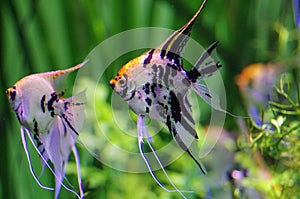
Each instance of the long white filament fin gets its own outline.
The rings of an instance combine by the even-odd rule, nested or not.
[[[194,191],[179,190],[170,178],[164,168],[159,158],[150,142],[152,141],[152,139],[147,130],[145,124],[144,116],[143,115],[139,115],[138,118],[138,140],[139,150],[142,157],[145,162],[148,169],[151,175],[158,185],[166,191],[169,192],[178,192],[182,197],[186,199],[182,192],[186,192],[191,193]],[[154,156],[156,160],[159,164],[166,177],[172,186],[175,190],[172,190],[168,189],[161,183],[152,170],[152,169],[149,162],[145,156],[144,153],[142,146],[144,142],[144,135],[147,139],[147,141],[148,145],[153,153]]]
[[[213,91],[208,89],[208,88],[205,84],[198,82],[192,84],[194,91],[208,104],[214,109],[218,111],[222,112],[236,118],[250,118],[248,117],[235,115],[227,111],[221,107],[220,99],[218,95],[214,92]]]
[[[25,129],[27,135],[30,141],[35,149],[39,155],[51,172],[55,177],[57,180],[58,178],[57,176],[51,167],[40,152],[36,146],[33,139],[32,138],[30,133],[26,128],[22,127],[21,128],[21,129]],[[63,187],[68,191],[73,193],[74,194],[80,199],[82,198],[78,195],[78,193],[73,190],[69,188],[66,185],[65,186],[63,182],[60,182],[62,186]],[[54,190],[53,188],[52,190]]]
[[[28,162],[30,170],[31,173],[38,185],[42,188],[48,190],[54,190],[54,188],[45,186],[41,184],[41,183],[37,177],[32,166],[31,162],[30,153],[29,153],[27,144],[26,140],[26,136],[24,131],[24,127],[21,126],[20,132],[21,130],[21,136],[22,142],[25,152]]]
[[[77,149],[75,145],[74,146],[73,144],[72,149],[75,159],[77,170],[77,177],[80,194],[80,196],[82,199],[84,198],[84,194],[82,186],[81,174],[80,167],[80,161]]]

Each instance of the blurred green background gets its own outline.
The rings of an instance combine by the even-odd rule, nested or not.
[[[193,28],[191,37],[207,48],[213,41],[219,41],[218,56],[223,66],[221,71],[226,89],[228,111],[238,115],[248,115],[249,97],[236,85],[235,78],[247,65],[260,62],[264,63],[271,62],[281,66],[281,71],[285,70],[288,78],[282,78],[279,71],[277,76],[272,76],[262,69],[258,73],[274,80],[273,85],[278,87],[277,92],[280,100],[273,106],[265,106],[257,108],[260,113],[271,112],[270,116],[265,118],[261,125],[257,125],[256,118],[240,119],[228,116],[221,136],[213,151],[203,160],[210,174],[203,177],[192,160],[185,156],[166,168],[179,189],[195,190],[195,194],[185,194],[190,198],[299,198],[300,182],[300,147],[298,141],[300,136],[299,127],[299,54],[300,34],[295,24],[294,10],[299,13],[299,8],[293,8],[293,1],[271,0],[254,0],[250,1],[232,0],[208,0],[205,7]],[[1,124],[0,147],[1,160],[0,167],[0,197],[4,199],[53,198],[54,193],[40,188],[31,176],[21,141],[18,122],[5,94],[5,90],[24,76],[34,73],[67,68],[83,61],[86,57],[99,43],[116,34],[129,29],[144,27],[162,27],[176,30],[186,23],[203,1],[166,0],[113,0],[109,1],[99,0],[1,0],[1,30],[0,105],[0,116]],[[135,174],[118,171],[103,164],[91,156],[83,146],[78,145],[82,163],[82,175],[86,198],[180,198],[179,194],[165,192],[154,182],[149,173]],[[111,115],[110,97],[112,92],[107,81],[114,76],[122,65],[139,53],[134,52],[117,59],[101,77],[98,100],[95,105],[98,110],[86,109],[100,113],[96,121],[87,116],[87,121],[91,131],[95,131],[98,120],[110,130],[112,138],[121,145],[138,152],[136,140],[118,140],[117,130]],[[66,176],[77,191],[73,156],[70,161]],[[53,185],[54,177],[46,170],[41,180],[46,184]],[[200,135],[204,134],[209,121],[202,117],[198,129]],[[76,198],[72,194],[62,189],[59,198]],[[38,155],[33,155],[33,165],[40,171]],[[72,88],[72,83],[76,75],[72,73],[68,79],[68,88]],[[156,148],[163,139],[171,139],[164,128],[161,140],[156,145]],[[87,88],[96,83],[86,79],[82,84]],[[104,149],[99,155],[110,156],[109,151]],[[263,126],[269,120],[270,129]],[[209,114],[208,107],[204,104],[206,113]],[[118,154],[114,154],[114,158],[119,159]],[[167,187],[169,182],[162,180]],[[280,76],[282,81],[278,86]]]

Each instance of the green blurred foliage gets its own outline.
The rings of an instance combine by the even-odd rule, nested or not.
[[[299,49],[300,34],[294,23],[292,5],[291,1],[267,0],[242,1],[238,0],[208,0],[206,5],[192,31],[191,37],[206,47],[215,41],[219,41],[218,56],[223,66],[221,70],[226,89],[228,110],[238,115],[247,115],[247,103],[240,95],[234,80],[236,75],[247,65],[259,62],[279,62],[287,72],[287,79],[283,77],[277,85],[277,92],[285,101],[272,101],[262,110],[268,117],[263,120],[273,127],[268,129],[255,125],[249,118],[243,127],[232,117],[227,117],[224,130],[213,150],[203,159],[209,174],[203,177],[194,163],[186,154],[166,168],[170,176],[178,187],[185,190],[194,190],[195,194],[185,194],[190,198],[250,198],[254,196],[269,198],[297,198],[296,193],[300,189],[299,150]],[[1,60],[0,75],[1,85],[0,110],[1,128],[0,151],[2,160],[0,164],[0,197],[4,199],[53,198],[55,193],[39,188],[30,173],[19,133],[19,123],[8,103],[5,90],[24,76],[34,73],[66,68],[81,62],[99,43],[116,34],[129,29],[150,26],[177,29],[187,22],[200,5],[202,1],[166,0],[113,0],[109,1],[99,0],[88,1],[80,0],[3,0],[1,3]],[[166,192],[158,186],[148,173],[135,174],[119,171],[98,160],[104,158],[124,164],[130,168],[142,163],[141,159],[126,159],[111,149],[103,139],[99,128],[108,132],[107,136],[110,141],[126,150],[138,152],[136,137],[128,136],[137,133],[134,124],[124,122],[128,130],[126,134],[117,127],[113,118],[110,98],[112,93],[107,81],[112,78],[123,64],[141,52],[131,52],[114,61],[98,83],[84,78],[77,87],[88,90],[98,84],[95,99],[88,99],[86,113],[92,112],[96,115],[86,114],[86,123],[82,133],[85,140],[78,144],[81,162],[83,183],[87,198],[180,198],[179,194]],[[228,170],[246,168],[250,174],[237,184],[227,177]],[[154,146],[158,149],[166,142],[170,142],[171,137],[165,129],[161,129],[161,136],[155,136]],[[76,187],[76,169],[72,155],[67,170],[68,180]],[[205,127],[210,122],[208,118],[201,118],[201,124],[197,127],[200,139],[205,135]],[[37,175],[41,171],[39,158],[31,146],[30,150]],[[41,179],[44,184],[53,185],[54,176],[46,169]],[[72,94],[72,85],[76,74],[71,74],[68,80],[66,96]],[[74,195],[62,189],[60,198],[74,198]],[[169,184],[160,171],[156,173],[168,188]],[[215,143],[209,138],[203,149]],[[206,106],[204,115],[210,114],[207,105],[201,102],[201,106]],[[137,117],[130,112],[133,122]]]

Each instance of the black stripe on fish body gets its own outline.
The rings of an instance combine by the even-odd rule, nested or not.
[[[157,104],[161,106],[161,108],[165,109],[164,110],[164,113],[167,114],[169,109],[168,105],[161,102],[162,101],[157,101]]]
[[[64,105],[64,109],[65,111],[69,108],[70,104],[70,102],[65,102]]]
[[[64,122],[62,120],[62,124],[64,129],[64,137],[68,136],[67,135],[67,128]]]
[[[167,115],[166,122],[165,123],[168,128],[169,132],[174,136],[172,137],[175,137],[177,133],[175,128],[172,128],[171,118],[170,115]]]
[[[145,100],[145,102],[149,105],[147,106],[151,106],[152,102],[152,100],[151,99],[147,97]]]
[[[178,65],[167,63],[167,67],[170,67],[171,69],[171,74],[170,72],[171,77],[174,77],[179,73],[177,72],[181,70],[180,67],[176,66]]]
[[[167,106],[169,105],[162,103],[164,102],[159,101],[155,102],[162,107],[161,108],[165,109],[164,110],[164,113],[167,114],[168,114],[169,107]]]
[[[146,113],[149,113],[150,112],[149,107],[146,107],[145,109]]]
[[[48,100],[47,105],[48,111],[52,112],[51,113],[51,117],[54,117],[54,110],[53,103],[57,101],[59,99],[57,94],[55,93],[57,92],[53,92],[52,94],[51,92],[51,98]]]
[[[169,99],[168,103],[170,104],[171,113],[171,117],[173,118],[175,123],[180,122],[181,122],[181,110],[180,103],[178,99],[173,91],[170,91],[169,95]]]
[[[195,21],[199,13],[198,13],[196,17],[194,17],[185,25],[180,29],[175,32],[165,43],[162,48],[160,56],[163,60],[165,57],[165,56],[171,61],[173,60],[176,65],[180,66],[182,65],[182,61],[181,54],[183,49],[187,42],[189,38],[190,32]]]
[[[131,100],[134,98],[134,97],[136,93],[135,89],[131,94],[130,98],[128,99]]]
[[[43,112],[44,114],[45,112],[45,103],[46,95],[43,95],[41,99],[41,108]]]
[[[21,115],[22,117],[23,113],[22,104],[21,102],[17,107],[15,110],[14,108],[14,110],[16,114],[16,116],[19,122],[21,123],[20,116]]]
[[[199,139],[198,138],[197,134],[195,130],[187,121],[188,120],[193,125],[194,125],[194,121],[191,114],[189,113],[192,112],[187,110],[185,105],[183,101],[184,101],[184,98],[181,93],[178,93],[176,98],[177,98],[180,105],[181,111],[181,120],[179,121],[180,123],[186,131],[190,133],[191,135],[197,139]]]
[[[77,135],[80,135],[78,133],[72,125],[68,119],[68,117],[64,114],[61,115],[61,116],[67,124],[70,129]]]
[[[171,61],[174,60],[174,63],[178,63],[179,64],[178,60],[180,59],[180,53],[182,53],[178,50],[182,50],[181,45],[182,42],[188,37],[190,29],[186,33],[181,31],[177,31],[166,41],[161,50],[161,54],[160,55],[163,60],[166,56],[166,58]],[[185,43],[186,45],[186,42]]]
[[[165,87],[161,84],[153,83],[150,85],[149,83],[150,87],[150,91],[153,97],[153,98],[160,97],[156,94],[161,92],[160,91],[164,88],[167,89],[169,89]],[[150,94],[149,92],[148,96]]]
[[[152,69],[153,73],[152,74],[152,78],[151,82],[152,84],[156,84],[157,85],[161,83],[162,79],[164,71],[161,65],[158,65],[154,64],[153,66],[152,64]]]
[[[205,93],[206,96],[210,98],[212,98],[212,97],[209,93]]]
[[[33,121],[34,125],[34,129],[33,129],[36,134],[38,134],[38,123],[34,117]]]
[[[197,68],[193,67],[195,68],[193,68],[189,71],[186,72],[186,75],[189,80],[193,83],[195,83],[201,75],[198,71]]]
[[[144,65],[149,64],[152,58],[153,53],[155,49],[151,49],[153,50],[149,51],[148,56],[144,61]]]
[[[166,49],[164,48],[162,49],[161,50],[160,56],[163,60],[166,54]]]
[[[181,53],[189,38],[189,34],[187,35],[179,33],[180,34],[174,35],[179,37],[177,38],[176,38],[170,47],[169,51],[166,53],[166,57],[167,57],[169,61],[173,61],[176,65],[180,67],[182,64],[182,60]]]
[[[39,135],[38,124],[38,123],[34,117],[33,121],[34,125],[33,131],[34,131],[33,137],[36,141],[37,145],[38,148],[44,144],[40,141]]]
[[[144,90],[145,94],[149,95],[150,93],[150,83],[148,82],[141,88]]]
[[[157,88],[157,84],[156,83],[152,83],[150,88],[151,90],[151,92],[154,98],[156,98],[157,94],[156,96],[156,93],[155,89]]]
[[[215,63],[212,61],[205,63],[207,58],[209,58],[214,49],[217,47],[218,42],[214,42],[209,48],[205,50],[205,51],[200,57],[197,61],[195,65],[191,70],[186,72],[186,74],[188,78],[191,82],[195,83],[200,76],[209,76],[211,75],[222,66],[219,62]],[[202,69],[200,68],[201,64],[205,64],[205,65]]]

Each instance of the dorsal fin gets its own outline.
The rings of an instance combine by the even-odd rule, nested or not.
[[[51,83],[55,90],[56,91],[62,91],[63,86],[62,86],[68,74],[80,68],[85,65],[88,61],[88,60],[85,61],[73,67],[66,69],[62,70],[58,70],[49,72],[34,74],[35,75],[39,76],[46,79]]]
[[[173,60],[175,65],[176,64],[178,67],[182,67],[182,53],[185,46],[189,38],[190,32],[194,23],[201,11],[205,4],[206,0],[204,0],[197,12],[194,15],[183,27],[176,31],[170,36],[157,48],[161,50],[161,51],[160,55],[162,59],[166,58],[170,60],[170,61]]]

